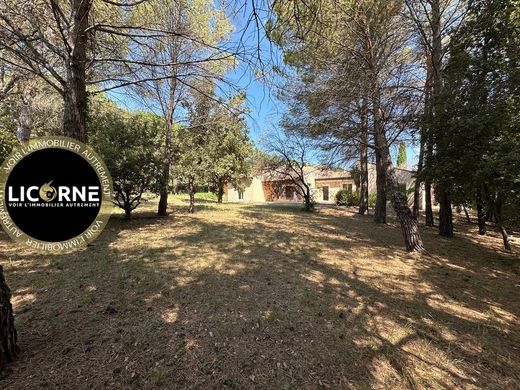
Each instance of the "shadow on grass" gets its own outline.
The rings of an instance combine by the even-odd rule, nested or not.
[[[208,203],[203,213],[188,216],[179,206],[171,218],[154,219],[149,212],[137,213],[130,223],[114,217],[99,239],[83,251],[68,255],[50,256],[14,249],[3,232],[0,236],[1,256],[14,297],[22,356],[8,369],[0,386],[20,389],[49,387],[68,388],[260,388],[264,389],[303,388],[514,388],[520,379],[519,334],[518,260],[481,246],[471,245],[463,236],[439,245],[434,229],[424,229],[423,235],[432,257],[419,257],[403,253],[399,229],[394,226],[375,226],[369,217],[334,211],[303,213],[285,205],[270,206],[248,205],[226,211],[229,207]]]

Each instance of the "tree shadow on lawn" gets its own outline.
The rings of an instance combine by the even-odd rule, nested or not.
[[[131,223],[115,219],[92,246],[74,254],[51,256],[14,249],[5,234],[0,235],[0,246],[7,278],[13,293],[22,354],[8,370],[0,386],[12,388],[270,388],[490,388],[513,389],[519,380],[518,335],[519,299],[513,292],[518,281],[511,269],[511,260],[481,246],[472,250],[463,238],[445,243],[442,255],[435,253],[429,257],[410,256],[401,249],[400,231],[392,226],[375,226],[368,217],[330,213],[311,214],[244,207],[231,216],[211,211],[193,215],[178,213],[171,218],[135,218]],[[464,246],[473,259],[466,259],[445,248]],[[423,231],[429,249],[434,246],[433,231]],[[485,259],[492,254],[496,260],[486,264]],[[473,260],[483,271],[471,266]]]

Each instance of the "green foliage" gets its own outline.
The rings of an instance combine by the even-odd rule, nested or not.
[[[206,158],[208,162],[208,178],[213,190],[217,193],[221,192],[225,183],[230,183],[235,187],[239,186],[242,177],[250,175],[253,167],[253,161],[254,147],[248,136],[247,126],[244,119],[228,109],[221,107],[213,115],[215,124],[207,140],[207,149]],[[230,101],[232,107],[241,109],[244,99],[241,95]]]
[[[377,194],[375,193],[369,193],[368,199],[368,203],[369,207],[375,207],[377,199]]]
[[[104,160],[112,176],[115,195],[114,203],[125,211],[126,218],[130,218],[131,212],[140,204],[144,191],[153,190],[158,170],[158,152],[160,144],[157,139],[163,127],[163,120],[153,113],[131,113],[109,105],[104,111],[100,112],[91,119],[96,125],[94,135],[91,139],[92,145]]]
[[[341,189],[343,190],[338,191],[335,196],[336,205],[349,206],[358,206],[360,201],[360,196],[358,192],[353,192],[349,190],[345,189]]]
[[[511,22],[518,10],[513,1],[479,0],[470,3],[467,23],[451,41],[449,48],[450,53],[444,77],[444,91],[438,103],[442,107],[433,127],[433,135],[436,146],[436,153],[427,166],[430,177],[449,189],[458,203],[468,203],[472,201],[478,188],[484,190],[489,208],[496,212],[501,209],[506,214],[509,206],[520,203],[520,118],[518,111],[520,104],[520,34]]]
[[[397,167],[402,168],[406,168],[407,166],[407,159],[406,146],[405,142],[400,142],[399,147],[399,149],[397,157]]]
[[[227,100],[223,106],[214,105],[207,96],[196,96],[190,107],[190,127],[179,127],[175,128],[174,143],[175,154],[173,164],[173,176],[188,188],[190,182],[194,185],[208,184],[215,194],[222,196],[225,183],[230,183],[237,187],[241,178],[250,174],[253,168],[254,160],[254,148],[252,143],[249,139],[246,123],[241,114],[246,111],[243,106],[245,99],[244,95],[237,95]]]
[[[56,92],[37,80],[30,81],[34,91],[31,98],[32,137],[50,135],[61,134],[62,120],[62,108],[61,97]],[[20,86],[17,85],[8,95],[0,99],[0,165],[10,153],[13,147],[19,144],[16,135],[21,105],[21,97]]]
[[[10,153],[15,146],[19,144],[15,134],[7,129],[0,127],[0,166]]]

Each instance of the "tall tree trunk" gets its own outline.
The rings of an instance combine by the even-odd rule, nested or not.
[[[439,235],[449,237],[453,236],[452,208],[450,195],[448,189],[441,189],[439,199]]]
[[[384,162],[381,156],[380,150],[376,146],[376,188],[377,192],[376,197],[376,202],[374,214],[374,221],[377,223],[386,224],[386,204],[387,200],[386,195],[386,187],[385,183],[386,179],[386,172]]]
[[[425,181],[425,225],[428,226],[434,226],[434,219],[432,205],[432,187],[431,182],[429,179]]]
[[[424,147],[425,153],[423,160],[423,169],[431,169],[433,153],[432,128],[433,124],[433,102],[431,96],[432,90],[431,92],[432,86],[428,85],[428,96],[426,109],[425,128],[425,137],[424,141],[425,143]],[[425,196],[425,225],[432,227],[434,226],[434,218],[432,204],[432,182],[430,177],[427,177],[424,182]],[[433,78],[433,68],[430,60],[428,61],[427,72],[430,78]],[[428,84],[433,84],[433,82],[428,81]]]
[[[400,223],[407,251],[425,252],[425,250],[419,231],[417,222],[408,206],[406,196],[400,191],[396,174],[391,162],[389,153],[388,155],[387,162],[386,182],[387,188],[391,195],[392,204]]]
[[[471,219],[468,212],[466,205],[463,205],[463,209],[466,217],[466,219],[468,223],[471,223]]]
[[[173,128],[176,103],[176,98],[177,80],[176,82],[178,55],[178,36],[171,36],[168,43],[170,58],[170,76],[172,76],[168,81],[169,85],[165,116],[165,134],[164,157],[161,181],[159,205],[158,206],[158,216],[167,216],[168,197],[169,191],[168,186],[173,152],[172,148],[173,142]],[[182,12],[181,1],[178,5],[180,8],[174,24],[173,29],[178,29]]]
[[[29,81],[23,85],[23,89],[22,93],[20,113],[19,113],[17,130],[16,134],[18,139],[21,143],[27,143],[30,139],[33,126],[33,119],[32,106],[34,95],[34,88]]]
[[[442,25],[440,0],[431,0],[431,5],[432,48],[433,90],[433,104],[434,126],[438,129],[441,125],[438,118],[441,108],[440,96],[442,91],[442,77],[441,73],[442,67]],[[449,185],[443,178],[439,178],[440,185],[436,188],[440,189],[438,194],[439,204],[439,235],[449,237],[453,236],[453,227],[451,203],[451,199],[449,191]]]
[[[195,197],[194,178],[190,177],[187,184],[187,189],[189,197],[189,203],[188,212],[190,213],[194,213],[195,209]]]
[[[310,187],[305,184],[304,193],[304,199],[305,205],[304,203],[305,211],[309,212],[314,210],[314,205],[312,200],[312,196]]]
[[[172,125],[169,119],[166,119],[165,134],[165,144],[163,154],[163,163],[161,175],[160,180],[160,197],[158,207],[158,216],[166,216],[168,215],[167,211],[168,203],[169,188],[170,172],[171,164],[172,142]]]
[[[511,247],[509,240],[508,234],[501,221],[499,222],[497,222],[497,227],[498,226],[502,236],[503,240],[504,248],[506,251],[510,251],[512,250]]]
[[[512,251],[511,246],[509,240],[508,234],[504,226],[503,221],[502,212],[503,202],[499,195],[497,198],[495,202],[494,215],[497,227],[498,227],[503,239],[503,243],[505,251]]]
[[[482,191],[482,187],[480,186],[477,190],[476,194],[477,216],[479,231],[479,235],[484,235],[487,233],[486,220],[486,216],[484,204],[484,199]]]
[[[425,154],[428,136],[429,128],[431,124],[432,112],[431,92],[432,82],[432,70],[431,61],[427,61],[427,70],[424,95],[425,95],[423,119],[420,130],[420,147],[417,170],[417,174],[421,175],[425,166]],[[413,216],[417,219],[420,207],[420,193],[421,181],[417,177],[414,184],[414,193]],[[431,205],[431,185],[429,191],[430,192],[429,207],[429,215],[431,218],[431,225],[433,225],[433,215]],[[431,147],[428,151],[430,155],[426,157],[431,158]],[[427,222],[426,226],[430,226]]]
[[[88,37],[86,30],[88,26],[88,18],[92,2],[92,0],[72,0],[71,9],[73,16],[73,25],[71,29],[70,41],[72,42],[72,50],[68,57],[69,66],[67,68],[66,77],[63,94],[64,103],[63,114],[63,132],[65,135],[80,141],[86,143],[88,139],[86,124],[87,104],[86,77],[86,69]]]
[[[407,196],[399,190],[399,185],[395,171],[391,159],[388,142],[383,121],[383,111],[381,107],[380,94],[380,89],[376,82],[377,78],[373,78],[372,91],[372,103],[374,127],[374,133],[376,152],[379,162],[378,166],[382,167],[385,180],[383,184],[385,185],[391,196],[392,204],[400,223],[407,251],[425,252],[421,237],[419,231],[417,222],[413,217],[412,212],[408,206]]]
[[[380,150],[382,163],[385,169],[386,188],[390,194],[393,207],[401,226],[401,228],[407,251],[426,252],[419,232],[417,221],[414,218],[412,212],[408,206],[407,196],[399,190],[399,183],[392,163],[387,140],[384,131],[381,131],[376,134],[376,147]]]
[[[432,182],[431,178],[427,177],[424,181],[424,224],[427,226],[434,226],[435,222],[433,215],[433,211],[432,202],[433,202],[432,195]],[[425,142],[426,140],[426,152],[425,161],[426,169],[430,168],[433,155],[433,144],[432,146],[431,136],[427,136]]]
[[[224,181],[220,181],[218,182],[217,197],[217,203],[222,203],[224,192]]]
[[[416,221],[419,214],[421,197],[420,199],[421,180],[416,176],[414,184],[414,193],[413,208],[412,212],[414,219],[415,217]],[[417,176],[421,173],[423,167],[424,149],[424,139],[423,132],[421,132],[420,148],[419,153],[417,169]]]
[[[364,215],[368,210],[368,152],[368,113],[367,100],[363,99],[361,111],[361,139],[362,137],[360,148],[360,162],[359,166],[360,170],[360,186],[359,190],[360,200],[358,214]]]
[[[160,191],[159,195],[160,195],[157,214],[159,216],[166,216],[168,215],[167,211],[168,203],[169,187],[168,189],[169,178],[170,166],[169,161],[163,161],[163,168],[161,173],[160,186]]]
[[[126,220],[130,220],[131,218],[131,210],[132,212],[130,205],[125,205],[124,209],[125,213],[125,218]]]
[[[11,295],[10,290],[6,283],[3,272],[3,267],[0,265],[0,370],[8,363],[13,361],[16,356],[18,351],[17,342],[17,333],[14,324],[14,318],[12,306],[10,301]]]

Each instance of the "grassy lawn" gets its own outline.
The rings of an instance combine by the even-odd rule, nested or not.
[[[513,254],[502,253],[498,234],[482,237],[475,235],[476,226],[458,222],[455,239],[438,238],[435,228],[421,230],[430,256],[411,255],[404,252],[400,230],[395,224],[376,226],[369,216],[359,216],[348,210],[324,209],[309,215],[291,207],[202,203],[194,215],[186,214],[186,199],[175,198],[170,218],[153,218],[154,202],[142,207],[130,223],[116,216],[97,241],[83,251],[61,256],[40,255],[15,246],[2,231],[0,235],[0,258],[12,291],[21,353],[17,361],[8,368],[0,384],[11,389],[46,388],[86,388],[303,389],[326,388],[369,389],[518,389],[520,382],[520,249],[516,241]]]

